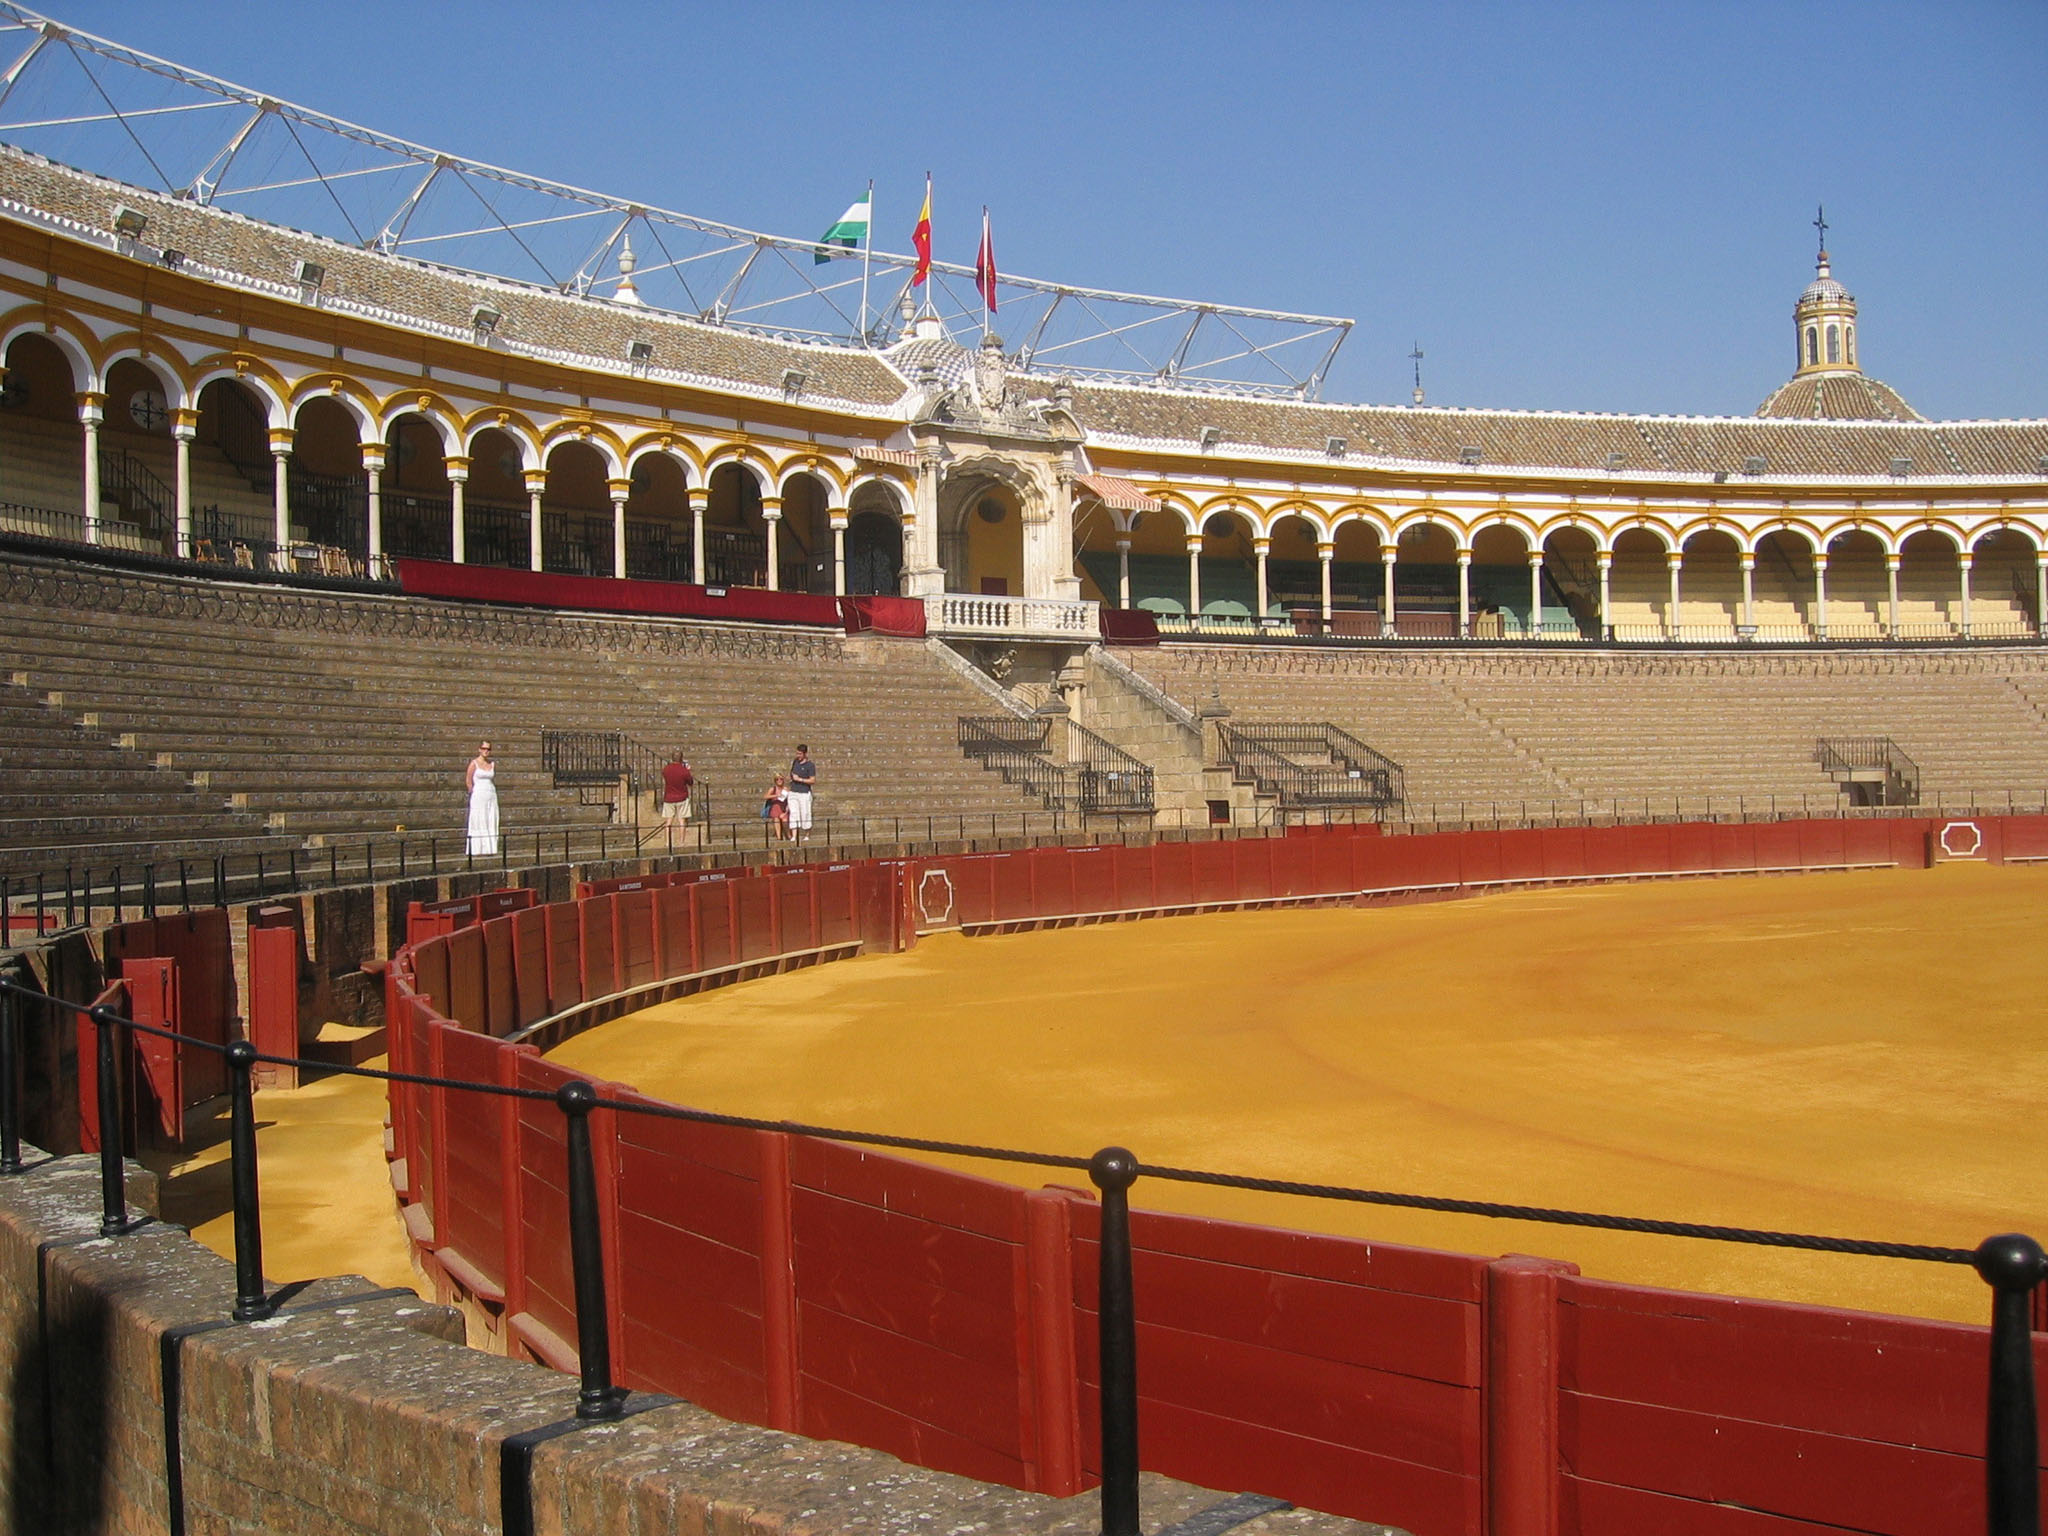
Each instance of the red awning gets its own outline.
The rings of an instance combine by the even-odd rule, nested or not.
[[[916,454],[912,451],[878,447],[858,447],[854,453],[856,460],[915,469],[917,463]]]
[[[1114,477],[1099,475],[1077,476],[1077,484],[1084,493],[1115,509],[1145,512],[1160,510],[1163,504],[1145,492],[1134,482]]]

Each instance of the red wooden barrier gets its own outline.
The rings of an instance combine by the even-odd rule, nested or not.
[[[511,1033],[520,1026],[515,969],[514,934],[510,915],[487,919],[479,928],[483,946],[483,985],[485,1014],[490,1034],[500,1036]]]
[[[488,1029],[490,1020],[487,1004],[484,940],[481,928],[469,927],[456,930],[441,941],[448,955],[448,1005],[442,1012],[445,1017],[459,1021],[466,1027],[481,1030]]]
[[[653,893],[646,890],[618,892],[614,897],[617,990],[625,990],[649,985],[658,979],[657,948]]]
[[[506,920],[510,926],[514,996],[514,1028],[528,1028],[551,1011],[549,996],[547,921],[544,909],[532,908],[511,914]]]
[[[141,1084],[154,1106],[158,1130],[166,1141],[182,1145],[184,1097],[183,1068],[186,1051],[179,1042],[138,1030],[131,1033]],[[165,958],[131,958],[121,963],[120,974],[127,987],[127,1016],[139,1023],[179,1032],[179,990],[176,962]],[[147,1107],[140,1098],[131,1108],[138,1123],[147,1115]]]

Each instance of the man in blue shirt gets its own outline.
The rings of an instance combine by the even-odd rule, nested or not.
[[[809,756],[807,744],[799,743],[789,772],[787,802],[789,830],[793,840],[800,842],[812,826],[813,792],[817,776],[817,765]]]

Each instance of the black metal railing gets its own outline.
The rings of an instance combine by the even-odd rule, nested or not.
[[[527,569],[530,565],[529,509],[466,501],[464,519],[465,563],[502,568]]]
[[[691,583],[695,578],[693,565],[690,527],[663,521],[629,518],[626,527],[626,576],[630,579]]]
[[[542,552],[544,569],[555,573],[605,577],[614,576],[613,548],[614,526],[611,515],[592,512],[545,510],[542,515]]]
[[[625,739],[622,733],[614,731],[572,731],[544,729],[541,743],[541,765],[557,788],[616,784],[625,772]]]
[[[174,516],[175,493],[159,476],[125,447],[102,447],[100,455],[100,491],[103,501],[112,500],[120,507],[124,520],[134,526],[142,535],[160,539],[168,529]]]
[[[1084,814],[1150,814],[1156,811],[1153,769],[1118,746],[1074,722],[1067,727],[1077,805]]]
[[[726,528],[707,528],[705,532],[705,573],[701,580],[712,585],[766,587],[766,539],[764,535]]]
[[[447,561],[452,559],[452,497],[422,496],[409,491],[396,493],[386,490],[379,495],[384,549],[392,557]]]
[[[289,512],[294,529],[303,528],[309,541],[347,551],[358,561],[367,557],[368,491],[366,475],[330,475],[307,470],[293,460],[286,475]]]
[[[264,1281],[252,1070],[257,1063],[554,1105],[564,1117],[568,1233],[580,1376],[576,1420],[607,1423],[625,1416],[630,1393],[612,1381],[607,1316],[608,1280],[588,1119],[594,1109],[987,1161],[1086,1172],[1101,1194],[1098,1251],[1100,1526],[1103,1536],[1141,1536],[1137,1315],[1128,1195],[1140,1178],[1325,1200],[1760,1246],[1972,1267],[1992,1290],[1985,1453],[1986,1536],[2039,1536],[2037,1429],[2031,1308],[2033,1293],[2048,1276],[2048,1254],[2029,1236],[2013,1233],[1989,1237],[1973,1249],[1822,1236],[1270,1179],[1145,1163],[1123,1147],[1110,1146],[1086,1158],[722,1114],[604,1096],[588,1081],[575,1079],[553,1091],[325,1063],[259,1052],[246,1039],[221,1045],[129,1019],[105,1002],[79,1005],[0,975],[0,1177],[24,1177],[35,1171],[20,1159],[20,1013],[27,1004],[88,1019],[95,1030],[102,1239],[119,1239],[147,1223],[128,1211],[122,1127],[127,1123],[121,1065],[140,1034],[223,1055],[230,1069],[230,1161],[236,1284],[231,1319],[242,1324],[273,1316],[282,1297]],[[177,1441],[166,1436],[166,1482],[182,1490]]]
[[[1284,810],[1330,807],[1360,807],[1384,814],[1403,803],[1403,776],[1399,765],[1328,722],[1224,722],[1219,725],[1219,735],[1236,777],[1254,784],[1260,794],[1275,796]]]
[[[1845,785],[1855,781],[1858,775],[1881,772],[1882,799],[1874,803],[1902,806],[1918,805],[1920,797],[1920,773],[1917,764],[1888,737],[1851,737],[1818,739],[1813,757],[1822,770]]]
[[[957,718],[957,738],[963,755],[977,759],[985,769],[998,773],[1006,784],[1021,787],[1049,810],[1065,810],[1073,800],[1067,768],[1049,758],[1050,721],[1042,717],[993,716]]]

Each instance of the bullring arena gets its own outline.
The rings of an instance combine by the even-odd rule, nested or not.
[[[875,310],[794,242],[517,177],[528,218],[452,238],[445,195],[510,189],[508,174],[357,129],[0,6],[14,69],[0,108],[0,702],[1,1222],[8,1530],[851,1532],[1897,1533],[2036,1530],[2042,1257],[2043,1180],[2040,894],[2048,857],[2048,421],[1929,422],[1858,362],[1858,308],[1824,252],[1794,307],[1795,373],[1749,418],[1685,418],[1326,404],[1319,385],[1349,322],[1003,280],[1021,344],[985,334],[967,272],[873,253]],[[410,175],[368,239],[276,194],[265,134],[298,144],[312,184],[370,157]],[[816,827],[793,844],[758,812],[799,740],[821,764]],[[1180,316],[1171,354],[1134,368],[1087,325],[1118,308]],[[493,740],[503,831],[461,825],[455,771]],[[226,125],[201,152],[155,138],[165,92]],[[65,134],[80,61],[122,132]],[[663,766],[693,765],[692,816],[656,814]],[[676,297],[678,250],[721,278],[715,305]]]

